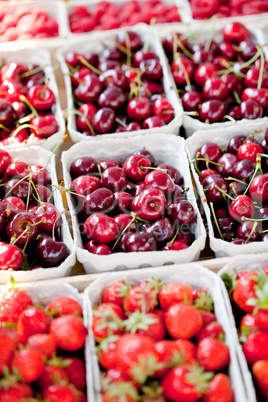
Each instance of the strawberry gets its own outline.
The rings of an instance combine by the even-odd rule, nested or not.
[[[49,304],[47,308],[48,312],[54,312],[53,317],[58,317],[62,315],[74,314],[83,317],[82,308],[79,302],[72,298],[65,296],[61,296],[52,300]]]
[[[139,287],[152,289],[156,291],[158,294],[161,289],[162,289],[164,285],[162,281],[157,278],[149,278],[142,280],[138,285]]]
[[[118,305],[122,308],[123,308],[124,299],[127,294],[131,288],[131,286],[128,280],[126,279],[122,279],[124,280],[119,280],[107,286],[102,296],[102,303],[114,303]]]
[[[2,334],[0,332],[0,375],[3,375],[4,367],[9,367],[12,359],[13,358],[14,350],[15,349],[17,345],[15,341],[7,336],[8,335]]]
[[[86,384],[86,378],[85,363],[80,358],[76,357],[72,357],[70,358],[63,358],[63,360],[68,360],[66,361],[70,362],[64,369],[65,373],[66,373],[70,383],[74,385],[77,389],[82,390],[85,388]]]
[[[8,322],[13,323],[17,323],[19,316],[26,307],[34,305],[29,295],[24,291],[13,288],[2,295],[0,299],[0,322],[3,323]]]
[[[233,392],[229,378],[226,374],[220,373],[219,373],[214,376],[210,382],[205,394],[202,398],[202,402],[234,402],[234,392]]]
[[[198,343],[197,348],[197,359],[201,366],[207,371],[216,371],[225,368],[229,364],[230,358],[229,350],[225,343],[217,339],[211,338],[204,338]]]
[[[122,402],[120,401],[129,402],[135,402],[140,400],[138,392],[134,385],[129,382],[125,382],[121,381],[123,382],[119,382],[110,385],[109,389],[102,394],[102,402]]]
[[[180,365],[169,371],[160,384],[164,390],[164,396],[167,400],[177,402],[177,401],[186,402],[196,402],[202,395],[206,390],[208,386],[208,381],[212,378],[213,374],[211,373],[204,373],[202,369],[198,366],[194,366]]]
[[[82,319],[74,315],[66,315],[55,318],[50,325],[49,332],[53,335],[56,340],[57,346],[58,347],[64,350],[72,351],[76,351],[84,347],[87,334],[87,330],[83,323]]]
[[[216,321],[213,321],[206,326],[201,328],[196,337],[196,339],[198,343],[203,339],[207,337],[211,337],[217,339],[223,340],[224,338],[224,332],[222,327],[221,324]]]
[[[148,313],[152,311],[156,307],[158,303],[157,296],[157,291],[153,288],[135,286],[128,292],[125,298],[124,303],[124,310],[127,312],[141,311],[144,313]]]
[[[268,360],[260,360],[256,362],[255,362],[252,367],[252,371],[254,378],[256,381],[260,390],[265,398],[266,400],[268,397]]]
[[[191,338],[198,333],[202,326],[202,317],[198,310],[194,306],[183,303],[178,303],[170,306],[166,312],[165,317],[165,322],[167,330],[171,337],[175,339],[183,338],[186,339]]]
[[[17,331],[20,337],[22,342],[25,343],[30,335],[41,333],[47,333],[49,328],[50,317],[46,314],[44,310],[36,307],[29,307],[22,312],[19,317],[17,325]]]
[[[248,313],[242,317],[240,324],[240,334],[242,334],[247,337],[250,333],[257,331],[258,331],[258,329],[256,321],[256,316],[252,314]]]
[[[29,398],[33,397],[33,392],[31,388],[28,384],[16,382],[17,383],[12,383],[7,389],[3,388],[0,388],[0,402],[15,402],[20,401],[25,399],[23,398]]]
[[[167,310],[171,305],[181,302],[191,303],[193,298],[192,293],[192,289],[189,285],[182,283],[172,282],[167,284],[166,284],[159,293],[159,297],[160,305],[163,310]]]
[[[47,334],[37,333],[38,334],[31,335],[28,339],[28,345],[33,349],[38,350],[48,359],[49,359],[54,355],[56,354],[56,348],[57,350],[56,342],[54,338],[51,334]]]
[[[211,296],[211,294],[204,290],[200,289],[196,289],[192,291],[193,300],[193,304],[196,308],[204,310],[211,311],[213,310],[213,300]]]
[[[116,367],[118,362],[117,359],[117,342],[119,338],[119,336],[110,336],[105,339],[100,343],[98,347],[99,355],[99,362],[102,366],[103,368],[107,369],[111,369]]]
[[[63,368],[51,365],[46,365],[43,370],[42,374],[41,375],[37,381],[37,385],[40,390],[42,390],[55,383],[59,383],[68,382],[68,378]]]
[[[256,298],[256,294],[255,287],[257,283],[258,273],[254,271],[250,272],[243,272],[238,278],[233,292],[232,295],[234,301],[238,306],[241,309],[246,312],[247,312],[251,313],[255,307],[248,305],[248,300],[251,298]]]
[[[77,396],[75,388],[74,388],[69,385],[53,384],[44,389],[41,396],[42,400],[46,400],[48,402],[56,402],[60,401],[69,402],[77,402]]]
[[[217,320],[215,314],[210,311],[201,309],[198,309],[198,310],[202,317],[203,323],[202,327],[204,327],[208,325],[210,323]]]
[[[123,325],[124,313],[121,307],[114,303],[106,303],[98,306],[96,310],[94,311],[93,315],[92,326],[92,330],[95,338],[99,343],[103,339],[109,336],[123,334]]]
[[[252,333],[248,336],[246,341],[242,346],[243,351],[247,361],[250,365],[254,363],[259,360],[268,359],[268,334],[265,332],[261,331],[257,331]]]
[[[17,371],[19,375],[25,382],[30,383],[36,381],[41,375],[43,371],[44,367],[44,363],[42,355],[39,351],[32,349],[20,349],[14,357],[12,361],[12,368],[13,372]]]
[[[157,341],[164,339],[165,335],[165,327],[163,322],[159,315],[154,313],[143,314],[137,311],[130,315],[130,317],[124,321],[125,328],[127,332],[136,333],[142,335],[148,336],[154,340]]]
[[[253,315],[254,313],[256,321],[256,326],[261,330],[268,332],[268,278],[264,271],[261,271],[258,276],[258,281],[254,288],[256,296],[248,300],[247,304],[254,307]]]
[[[127,374],[117,369],[110,369],[105,372],[101,379],[101,387],[104,391],[108,390],[110,386],[112,383],[123,382],[132,382],[133,385],[133,383],[131,377]],[[139,384],[135,384],[136,388],[139,388]]]

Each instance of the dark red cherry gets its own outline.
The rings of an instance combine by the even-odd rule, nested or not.
[[[12,196],[20,198],[25,202],[26,202],[27,198],[31,196],[33,191],[32,187],[30,185],[29,187],[29,182],[25,180],[22,181],[18,179],[14,179],[7,181],[7,182],[4,187],[4,191],[5,197]]]
[[[166,173],[160,170],[153,170],[146,175],[144,179],[144,183],[146,187],[153,187],[158,189],[162,191],[165,196],[165,197],[170,198],[175,188],[174,183],[170,176]]]
[[[70,185],[70,189],[77,194],[76,196],[77,200],[82,200],[82,197],[87,195],[91,193],[100,187],[100,179],[94,176],[81,175],[76,178],[72,181]]]
[[[255,177],[252,181],[250,185],[249,190],[251,198],[255,201],[265,202],[268,201],[268,172],[263,174]]]
[[[117,215],[113,218],[119,227],[120,231],[123,231],[128,225],[127,231],[135,231],[137,226],[135,221],[133,221],[133,218],[130,213],[124,213]],[[133,222],[131,223],[132,220]]]
[[[192,80],[194,72],[194,64],[192,60],[184,58],[177,58],[170,64],[172,74],[177,85],[181,86],[187,84],[187,81],[185,77],[185,71],[187,71],[187,74],[190,80]]]
[[[42,231],[50,233],[54,230],[54,231],[59,227],[61,222],[60,213],[58,209],[52,204],[48,203],[42,203],[42,205],[36,210],[35,214],[38,221],[42,220],[38,227]]]
[[[249,99],[253,100],[259,104],[262,108],[266,108],[268,105],[268,89],[264,88],[259,89],[255,88],[247,87],[249,88],[245,88],[242,94],[241,98],[243,102],[248,100]]]
[[[227,193],[228,189],[228,184],[221,175],[217,174],[217,175],[214,174],[207,177],[204,180],[202,184],[205,192],[206,197],[208,202],[219,203],[223,202],[223,192]],[[220,190],[217,188],[218,186]]]
[[[126,49],[133,51],[135,51],[141,48],[142,46],[142,42],[140,36],[136,33],[132,31],[124,31],[122,30],[117,34],[116,41],[118,44]]]
[[[254,216],[255,208],[252,200],[249,196],[241,194],[236,197],[235,198],[233,202],[232,200],[229,206],[229,211],[230,217],[237,221],[241,221],[242,219],[241,218],[243,217],[250,218]]]
[[[143,155],[147,157],[148,158],[150,162],[152,167],[155,166],[155,160],[154,156],[151,152],[144,148],[144,149],[134,151],[133,154],[134,155]]]
[[[237,155],[240,160],[246,159],[252,161],[252,162],[256,162],[256,158],[258,153],[263,153],[263,149],[262,148],[259,144],[253,143],[245,143],[241,145],[240,146],[237,152]]]
[[[8,179],[21,178],[19,179],[24,178],[29,175],[30,172],[28,164],[24,162],[16,161],[17,162],[13,162],[8,165],[5,171],[4,177],[4,181],[7,181]]]
[[[156,53],[151,50],[148,50],[146,51],[142,49],[143,50],[138,50],[138,51],[134,53],[132,62],[135,67],[139,67],[140,63],[143,61],[147,60],[151,60],[156,59],[154,60],[159,60],[159,58],[156,54]]]
[[[1,175],[5,172],[7,167],[12,163],[12,158],[10,154],[6,151],[2,149],[0,149],[0,175]]]
[[[222,154],[222,151],[220,147],[215,143],[211,142],[207,142],[199,149],[200,157],[203,158],[207,159],[214,162],[218,162],[217,161]]]
[[[201,49],[197,49],[193,54],[193,60],[196,64],[200,64],[206,62],[212,62],[213,60],[213,55],[210,51],[206,51]]]
[[[9,126],[13,124],[15,120],[16,116],[15,110],[14,110],[12,106],[9,102],[2,98],[0,98],[0,124],[4,125],[5,126]]]
[[[259,77],[260,73],[261,75],[260,69],[254,68],[252,68],[247,71],[246,76],[244,82],[246,87],[251,87],[256,88],[258,87]],[[264,70],[262,75],[261,88],[267,88],[268,84],[268,72],[267,72]]]
[[[106,87],[112,86],[116,86],[124,90],[128,88],[128,81],[126,77],[126,75],[124,71],[119,69],[111,69],[104,71],[99,77],[99,81],[103,83]]]
[[[119,228],[115,221],[110,217],[102,213],[95,213],[88,217],[84,223],[84,231],[86,235],[89,239],[94,240],[98,243],[102,243],[106,244],[115,241],[119,234]]]
[[[227,152],[236,153],[237,153],[238,150],[240,146],[241,145],[245,142],[246,138],[246,136],[242,135],[238,135],[233,137],[229,140],[227,147]]]
[[[103,87],[101,82],[99,81],[98,77],[92,74],[87,74],[83,79],[75,89],[74,94],[78,101],[85,103],[90,103],[95,102],[97,98],[101,92]]]
[[[103,61],[98,64],[98,70],[102,71],[100,72],[105,72],[109,70],[115,70],[113,69],[119,70],[121,69],[121,65],[120,61],[116,60],[112,60],[106,59],[108,60]]]
[[[122,108],[126,101],[126,97],[122,89],[116,86],[110,86],[103,91],[98,98],[98,103],[101,108],[107,107],[111,108],[116,111],[120,110]]]
[[[30,127],[30,132],[36,136],[43,138],[47,138],[54,134],[58,131],[58,124],[56,119],[54,115],[48,114],[44,115],[40,115],[30,120],[30,125],[34,127]]]
[[[218,172],[212,169],[205,169],[201,171],[199,176],[199,180],[201,184],[202,184],[205,178],[214,174],[218,174]]]
[[[228,111],[228,115],[236,120],[241,120],[242,118],[240,105],[238,105],[233,107]]]
[[[38,231],[38,225],[36,225],[37,221],[36,217],[32,213],[26,212],[21,212],[16,214],[8,224],[6,230],[7,237],[10,239],[13,237],[17,238],[16,243],[17,246],[22,247],[27,243],[28,244],[32,242],[36,236]]]
[[[89,194],[83,199],[82,210],[82,215],[87,216],[96,212],[108,213],[109,212],[113,209],[114,205],[114,196],[112,191],[107,188],[99,188],[94,191],[90,194]]]
[[[165,121],[157,116],[151,116],[146,119],[145,119],[143,123],[142,128],[146,129],[150,129],[158,127],[161,127],[166,125]]]
[[[31,177],[31,178],[35,184],[42,184],[46,186],[51,183],[51,179],[50,175],[47,170],[40,165],[31,165],[30,168],[31,172],[33,173]]]
[[[108,107],[103,107],[95,114],[92,120],[92,124],[94,129],[97,133],[103,134],[112,132],[115,120],[115,114],[114,110]]]
[[[202,96],[200,93],[196,92],[186,92],[181,98],[184,110],[187,111],[193,111],[198,110],[198,106],[201,104],[202,100]]]
[[[220,78],[216,77],[213,77],[206,80],[203,87],[203,94],[206,99],[216,99],[222,101],[224,101],[227,95],[228,91],[227,86]]]
[[[97,170],[97,163],[95,159],[89,156],[84,156],[86,157],[82,157],[78,158],[71,163],[70,170],[71,176],[74,178],[78,177],[81,175],[89,174]]]
[[[228,42],[235,43],[239,44],[242,41],[250,37],[250,33],[246,27],[242,24],[238,22],[228,22],[223,29],[223,36],[225,41]]]
[[[160,163],[162,164],[157,165],[157,168],[166,170],[168,172],[166,172],[171,178],[174,182],[175,184],[179,184],[178,185],[183,183],[183,178],[179,170],[177,169],[173,166],[169,164],[165,163]]]
[[[161,79],[163,75],[162,67],[159,61],[155,59],[152,59],[148,60],[144,60],[140,62],[139,68],[142,73],[142,77],[147,80],[152,81],[157,81]]]
[[[133,199],[133,196],[130,194],[126,192],[122,191],[117,191],[119,192],[115,192],[114,195],[116,202],[116,209],[122,213],[124,213],[129,212],[131,207],[131,203]]]
[[[118,160],[110,159],[104,159],[99,162],[99,166],[102,172],[103,172],[107,169],[113,167],[120,167],[120,162]]]
[[[32,196],[30,200],[32,204],[38,203],[37,204],[39,205],[41,200],[41,202],[48,202],[51,200],[52,196],[52,194],[49,188],[41,184],[36,184],[35,187],[35,192],[34,196]],[[37,192],[38,194],[38,200],[37,197]]]
[[[181,241],[185,243],[189,246],[195,241],[195,237],[193,233],[192,226],[188,226],[188,228],[185,224],[186,227],[182,229],[181,227],[181,231],[178,233],[177,240]]]
[[[148,227],[144,228],[146,232],[152,234],[155,238],[157,242],[163,242],[169,240],[174,236],[175,230],[172,222],[167,218],[161,218],[157,220],[154,223]]]
[[[167,243],[163,248],[162,250],[175,250],[177,251],[188,248],[188,245],[184,242],[179,240],[175,240],[174,242]]]
[[[168,124],[174,117],[174,109],[170,102],[165,98],[161,97],[162,98],[156,99],[153,103],[153,113],[160,118],[163,119],[166,124]]]
[[[137,154],[131,154],[125,161],[123,165],[123,169],[126,175],[127,179],[131,181],[138,182],[144,179],[144,178],[149,171],[147,168],[152,166],[151,165],[150,160],[145,155]]]
[[[26,206],[24,202],[21,198],[14,196],[9,196],[11,197],[7,197],[0,202],[6,204],[7,204],[10,206],[5,208],[7,208],[6,215],[8,219],[14,217],[12,216],[18,213],[26,210]]]
[[[240,239],[247,241],[250,235],[250,240],[248,241],[253,242],[258,241],[260,236],[259,233],[259,229],[258,224],[254,231],[253,229],[255,223],[252,221],[245,221],[241,223],[237,229],[236,236]]]
[[[98,244],[92,240],[91,240],[85,245],[85,249],[86,249],[90,252],[97,255],[109,255],[113,253],[112,249],[106,244]]]
[[[88,75],[92,75],[96,77],[96,75],[93,71],[86,67],[83,67],[79,70],[74,72],[71,76],[71,80],[73,88],[77,88],[78,85],[82,82],[83,82],[84,78]]]
[[[150,187],[144,190],[139,194],[133,198],[131,205],[131,210],[136,213],[137,216],[143,220],[152,221],[161,217],[165,209],[167,204],[166,199],[162,192],[156,188]]]
[[[244,60],[249,60],[253,57],[254,57],[257,52],[256,44],[250,37],[240,42],[238,46],[240,51],[241,52],[239,52],[243,59]]]
[[[202,88],[206,80],[212,77],[216,76],[217,70],[216,66],[212,63],[210,62],[209,62],[201,64],[199,67],[198,66],[194,73],[194,79],[197,84]]]
[[[142,98],[133,97],[129,102],[127,106],[127,113],[130,119],[140,121],[144,121],[144,120],[152,115],[152,107],[148,98],[146,97],[140,97]]]
[[[219,50],[221,55],[227,59],[232,61],[235,60],[236,53],[233,47],[230,43],[226,42],[223,42],[219,44]]]
[[[179,201],[171,204],[168,208],[168,216],[170,216],[173,221],[177,220],[182,224],[191,224],[195,223],[197,218],[196,213],[191,203],[187,200],[181,200]]]
[[[238,157],[232,153],[224,153],[218,160],[218,164],[223,165],[221,166],[217,166],[217,170],[223,177],[227,177],[232,176],[233,172],[233,168],[234,166],[238,161]]]
[[[66,244],[49,238],[45,238],[40,240],[37,245],[35,249],[36,258],[41,266],[45,268],[56,267],[60,265],[69,256],[69,252],[68,248]]]
[[[187,48],[188,46],[187,38],[186,40],[181,33],[168,33],[165,37],[163,41],[163,46],[164,48],[167,53],[173,54],[175,48],[176,51],[181,49],[180,46],[180,44]],[[176,44],[174,44],[174,37],[176,41]]]
[[[242,102],[240,106],[242,119],[243,118],[250,119],[254,119],[261,118],[263,115],[263,110],[259,104],[255,101],[250,99],[247,100]]]
[[[126,233],[125,238],[125,243],[127,251],[131,252],[135,252],[156,251],[157,249],[157,243],[153,235],[149,234],[151,233],[141,232],[133,232],[135,233],[130,232]]]
[[[79,115],[77,116],[76,121],[77,129],[81,132],[83,132],[89,130],[88,123],[89,122],[92,126],[92,121],[94,116],[97,112],[98,110],[96,106],[94,104],[90,103],[85,103],[78,108]]]
[[[117,167],[110,167],[103,172],[101,179],[101,186],[109,189],[114,192],[119,191],[126,187],[127,182],[125,173],[124,172],[123,168]]]
[[[113,47],[111,48],[107,48],[103,50],[99,57],[99,62],[101,62],[107,60],[112,60],[123,61],[124,57],[124,55],[117,47]]]
[[[234,177],[239,180],[246,181],[250,179],[253,174],[255,170],[255,163],[250,160],[246,159],[244,159],[239,161],[234,165],[233,170],[233,177]]]
[[[201,120],[207,122],[211,123],[218,122],[222,120],[226,112],[226,109],[224,103],[218,100],[214,99],[213,99],[202,103],[199,110],[199,116]]]

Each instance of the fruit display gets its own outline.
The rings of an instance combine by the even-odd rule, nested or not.
[[[65,183],[69,208],[72,219],[74,239],[77,250],[77,257],[88,272],[114,269],[118,266],[136,267],[142,264],[158,265],[169,261],[180,262],[191,261],[198,257],[205,244],[205,231],[191,185],[191,181],[182,139],[173,135],[156,134],[152,136],[141,136],[125,139],[117,139],[76,144],[68,151],[64,152],[62,157]]]
[[[98,361],[92,360],[94,394],[89,395],[95,402],[113,400],[121,394],[129,401],[146,401],[152,398],[161,401],[219,401],[232,402],[236,399],[234,392],[242,398],[245,397],[232,342],[232,333],[225,318],[226,313],[220,297],[220,282],[215,274],[205,270],[199,266],[191,263],[190,270],[185,266],[166,267],[165,273],[155,269],[144,269],[135,274],[122,275],[122,273],[104,275],[86,289],[85,296],[89,298],[92,310],[90,320],[91,330],[88,335],[91,348],[96,343]]]
[[[0,204],[0,234],[1,238],[0,247],[0,282],[5,283],[9,278],[11,271],[15,279],[21,281],[63,276],[68,274],[74,262],[74,256],[72,242],[64,213],[65,213],[59,191],[54,186],[58,184],[56,180],[55,167],[53,160],[53,154],[39,147],[31,147],[24,150],[0,150],[1,199]]]
[[[36,400],[40,398],[49,402],[58,401],[86,401],[86,373],[84,357],[84,350],[87,334],[87,330],[83,322],[83,313],[81,305],[81,298],[76,290],[69,285],[64,284],[51,286],[48,293],[47,287],[40,285],[25,290],[15,287],[1,291],[0,298],[0,349],[1,353],[0,366],[0,401],[9,401]]]
[[[1,53],[0,85],[1,87],[0,107],[1,113],[0,124],[0,147],[13,146],[35,143],[44,144],[47,149],[53,149],[60,140],[65,131],[65,125],[60,106],[58,95],[58,91],[49,53],[47,50],[37,50],[23,49],[25,50],[5,51]]]
[[[122,3],[115,3],[107,1],[100,1],[94,4],[85,3],[81,3],[78,5],[70,5],[68,14],[70,29],[71,33],[78,33],[87,32],[95,30],[106,30],[115,29],[128,26],[132,26],[141,23],[152,24],[173,23],[180,22],[180,12],[176,4],[170,4],[160,0],[146,0],[141,2],[137,0],[128,0]]]
[[[106,134],[112,133],[116,136],[127,136],[131,133],[149,129],[154,132],[172,132],[177,133],[182,119],[181,109],[176,98],[176,94],[172,91],[171,84],[166,65],[163,61],[164,55],[160,41],[153,37],[153,31],[145,27],[130,31],[118,31],[108,36],[90,36],[91,40],[75,41],[69,46],[61,49],[60,54],[64,61],[62,67],[64,73],[68,96],[68,129],[74,142]],[[99,41],[98,51],[96,52],[95,40]]]
[[[224,24],[222,29],[215,29],[212,23],[203,33],[204,41],[202,37],[202,26],[198,27],[198,40],[192,40],[191,33],[175,33],[170,32],[164,35],[162,43],[170,63],[170,67],[185,113],[185,124],[194,130],[207,128],[210,124],[229,121],[233,123],[244,119],[251,120],[257,120],[267,115],[268,93],[268,73],[264,46],[265,38],[259,31],[251,31],[243,24],[235,21]],[[193,30],[192,37],[196,36],[197,32]],[[199,120],[203,124],[197,124]]]
[[[209,224],[210,246],[215,252],[222,252],[218,255],[230,255],[247,252],[267,252],[267,191],[268,181],[267,158],[267,125],[263,124],[255,131],[249,129],[257,126],[253,124],[247,129],[249,130],[230,127],[223,132],[215,134],[215,130],[206,132],[206,142],[200,131],[187,140],[191,160],[195,178]]]
[[[246,259],[242,257],[239,261],[237,257],[230,263],[218,272],[224,282],[229,294],[230,302],[227,299],[227,305],[230,310],[229,316],[232,320],[232,324],[235,323],[240,344],[238,348],[238,353],[245,380],[247,391],[251,401],[266,401],[268,397],[267,377],[268,353],[267,315],[266,292],[268,280],[268,257],[264,255],[249,255]],[[249,374],[248,368],[250,370],[252,377]]]

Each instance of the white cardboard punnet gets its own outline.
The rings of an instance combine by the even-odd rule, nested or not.
[[[120,139],[106,139],[100,142],[96,141],[84,142],[77,143],[67,151],[62,153],[63,173],[66,188],[70,188],[71,178],[69,171],[71,163],[78,157],[86,156],[90,156],[94,158],[98,161],[108,158],[117,159],[122,162],[134,151],[145,148],[154,154],[157,163],[169,163],[178,169],[184,178],[184,184],[185,188],[189,187],[187,194],[187,199],[192,203],[197,214],[197,223],[195,229],[195,240],[189,248],[178,251],[171,250],[167,251],[135,252],[127,253],[116,253],[106,256],[97,255],[90,253],[83,247],[77,215],[70,194],[67,193],[67,198],[72,220],[72,225],[75,245],[78,261],[82,263],[87,273],[100,272],[148,266],[157,266],[163,264],[185,262],[193,261],[199,258],[200,252],[205,247],[206,232],[197,205],[192,185],[191,178],[186,155],[184,151],[184,140],[173,135],[161,134],[149,134],[151,135],[137,136]]]

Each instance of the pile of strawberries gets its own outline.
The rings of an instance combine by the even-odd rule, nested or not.
[[[267,307],[268,271],[268,264],[263,270],[257,271],[244,271],[237,273],[232,277],[225,273],[222,277],[225,283],[231,297],[236,324],[239,329],[239,333],[243,351],[248,364],[252,372],[256,387],[257,397],[258,400],[267,400],[268,396],[268,311]]]
[[[144,1],[130,0],[120,4],[118,4],[107,1],[99,1],[94,8],[90,9],[85,6],[75,6],[72,10],[69,16],[70,32],[77,33],[88,32],[94,30],[101,30],[114,29],[125,26],[132,26],[141,23],[149,24],[153,22],[159,24],[159,23],[180,22],[180,16],[177,6],[173,4],[166,4],[160,0],[146,0]]]
[[[81,306],[75,299],[65,296],[58,297],[53,300],[44,308],[34,304],[30,296],[25,291],[13,288],[0,296],[0,402],[27,400],[34,397],[51,402],[60,400],[64,401],[85,402],[86,398],[85,394],[86,382],[85,366],[83,352],[87,331],[83,323]]]
[[[226,18],[227,17],[233,17],[241,15],[245,15],[258,14],[268,12],[268,4],[266,0],[190,0],[191,7],[194,20],[195,19],[206,19],[211,17],[216,14],[220,17]]]
[[[172,282],[165,284],[157,279],[152,278],[143,280],[135,286],[131,286],[127,279],[119,280],[107,286],[102,294],[101,303],[94,308],[92,326],[92,330],[97,343],[98,357],[102,371],[101,376],[102,398],[103,402],[124,400],[129,402],[154,400],[161,401],[193,401],[201,400],[205,402],[221,401],[228,402],[234,401],[234,394],[226,371],[230,360],[229,350],[224,341],[224,332],[222,327],[217,321],[213,311],[213,301],[209,293],[202,289],[194,289],[186,283]]]
[[[0,42],[31,39],[40,39],[44,38],[55,37],[59,35],[59,29],[57,21],[49,16],[47,12],[41,7],[20,6],[15,8],[10,9],[2,7],[0,10]]]

